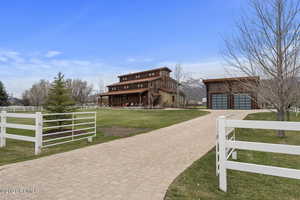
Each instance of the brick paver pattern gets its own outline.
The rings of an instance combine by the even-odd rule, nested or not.
[[[205,154],[215,146],[215,138],[216,118],[221,115],[234,113],[233,118],[240,119],[244,118],[247,114],[254,111],[211,111],[210,114],[191,120],[144,134],[113,141],[63,153],[28,161],[7,165],[0,167],[0,200],[21,200],[25,199],[44,200],[128,200],[162,200],[168,187],[175,178],[195,161]]]

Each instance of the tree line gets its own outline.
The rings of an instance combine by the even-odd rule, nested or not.
[[[89,82],[79,79],[65,79],[67,80],[63,80],[64,84],[65,89],[66,87],[66,92],[70,94],[71,98],[74,100],[74,104],[79,105],[83,105],[89,102],[95,102],[95,95],[93,95],[93,85],[89,84],[87,83]],[[26,106],[42,106],[46,103],[49,96],[49,93],[53,87],[53,86],[50,81],[42,79],[38,82],[32,85],[32,87],[25,91],[22,96],[23,104]],[[62,74],[59,75],[63,76]]]
[[[88,82],[80,79],[66,79],[65,81],[63,74],[59,73],[55,78],[53,82],[46,80],[42,79],[34,84],[28,89],[23,92],[21,99],[14,98],[9,96],[7,91],[4,85],[0,80],[0,106],[4,106],[15,105],[9,101],[12,99],[16,99],[19,104],[26,106],[44,106],[46,105],[52,90],[55,86],[54,84],[61,75],[60,80],[66,94],[70,95],[70,97],[74,103],[74,105],[84,105],[91,102],[94,103],[97,101],[97,96],[94,92],[94,88],[92,84],[88,84]]]
[[[3,83],[0,81],[0,106],[8,106],[9,104],[9,97],[7,92],[5,88]]]

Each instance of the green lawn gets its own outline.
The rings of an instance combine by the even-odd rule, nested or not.
[[[226,194],[218,189],[218,179],[215,174],[215,149],[213,149],[203,157],[197,161],[174,180],[174,182],[170,185],[166,195],[165,200],[296,200],[300,199],[300,180],[277,177],[236,171],[228,170],[228,191]],[[292,156],[290,155],[238,150],[238,161],[289,168],[300,169],[300,156]],[[287,132],[287,137],[283,139],[278,138],[275,131],[261,130],[240,129],[236,131],[237,140],[287,144],[300,145],[300,134],[296,132]],[[274,120],[276,116],[272,113],[259,113],[250,115],[245,119],[254,120]],[[298,117],[292,115],[291,121],[300,121],[300,116]]]
[[[207,106],[201,105],[199,106],[187,106],[187,108],[192,109],[207,109]]]
[[[29,142],[20,141],[7,139],[7,147],[0,149],[0,165],[32,159],[38,158],[39,157],[53,154],[68,151],[87,146],[106,142],[124,137],[125,136],[106,135],[101,131],[104,129],[108,129],[112,127],[123,128],[130,128],[126,131],[136,130],[132,134],[128,132],[126,136],[129,136],[168,126],[207,114],[208,112],[193,110],[118,110],[102,109],[97,111],[97,134],[92,143],[89,143],[85,140],[77,141],[42,149],[42,153],[38,156],[34,156],[34,144]],[[34,131],[26,131],[15,129],[9,129],[7,133],[17,133],[15,134],[34,136]],[[34,120],[14,119],[10,119],[9,122],[13,123],[33,124]]]

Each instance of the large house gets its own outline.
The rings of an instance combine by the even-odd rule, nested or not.
[[[259,83],[259,77],[236,77],[234,78],[208,79],[202,81],[206,85],[207,101],[207,108],[212,109],[257,109],[259,108],[257,100],[257,93],[250,88],[256,88],[250,85]]]
[[[103,104],[103,98],[108,96],[108,102],[109,106],[119,106],[123,107],[128,106],[151,107],[174,107],[177,105],[184,105],[185,101],[185,96],[181,90],[177,96],[177,82],[170,77],[171,70],[166,67],[160,68],[144,71],[122,75],[118,76],[119,82],[114,84],[108,85],[108,92],[100,94],[100,104]]]

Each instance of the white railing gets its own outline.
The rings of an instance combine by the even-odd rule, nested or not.
[[[39,111],[35,114],[31,114],[11,113],[7,113],[6,111],[2,111],[1,114],[1,122],[0,143],[0,147],[5,147],[6,145],[6,140],[7,138],[12,139],[26,141],[35,143],[35,153],[36,155],[40,153],[41,152],[42,142],[42,136],[41,138],[42,132],[42,115]],[[29,130],[35,132],[34,136],[29,136],[21,135],[14,133],[10,133],[7,129],[9,128],[16,129]],[[22,119],[32,119],[33,122],[34,120],[34,125],[30,125],[15,123],[9,123],[7,122],[9,118]]]
[[[89,142],[92,142],[92,138],[96,136],[96,112],[78,112],[74,113],[57,113],[43,114],[43,147],[48,147],[84,139],[88,139]]]
[[[43,107],[41,106],[9,106],[5,107],[0,107],[0,111],[15,112],[34,112],[43,111]]]
[[[42,106],[0,106],[0,111],[15,112],[37,112],[41,111],[42,112],[44,110]],[[98,106],[99,105],[86,105],[84,106],[74,106],[75,109],[82,110],[94,110],[102,107]]]
[[[252,142],[239,141],[235,140],[231,140],[227,137],[228,133],[225,129],[230,128],[232,129],[237,128],[263,129],[272,130],[300,131],[300,122],[289,122],[267,121],[241,120],[231,120],[227,119],[223,116],[218,118],[217,123],[217,127],[218,131],[217,133],[218,157],[216,165],[217,171],[218,176],[219,174],[219,188],[223,191],[227,192],[227,169],[270,175],[289,178],[300,179],[300,170],[270,166],[261,165],[245,163],[227,160],[232,152],[236,152],[236,149],[259,151],[267,152],[288,154],[295,155],[300,155],[300,146],[280,144],[275,144]],[[230,151],[231,153],[228,153],[228,149],[232,149]],[[234,157],[236,158],[236,153]]]
[[[8,113],[5,111],[1,111],[1,120],[0,143],[0,147],[6,147],[6,139],[12,139],[26,141],[35,143],[35,155],[39,154],[43,148],[65,143],[84,139],[88,139],[89,142],[92,142],[92,138],[96,136],[96,112],[84,112],[64,113],[42,114],[40,111],[34,114],[20,113]],[[32,120],[32,125],[16,123],[10,123],[8,118],[19,119],[25,119]],[[22,135],[15,133],[10,133],[9,130],[11,129],[19,129],[33,132],[32,136]]]
[[[218,121],[217,119],[216,128],[217,126],[216,131],[216,175],[220,174],[219,173],[219,158],[220,160],[219,153],[219,142],[218,125]],[[226,135],[226,139],[234,141],[235,139],[235,129],[233,128],[228,128],[228,126],[225,130]],[[230,158],[231,155],[232,159],[237,159],[237,152],[232,148],[226,148],[226,155],[227,159]],[[224,116],[229,119],[235,117],[235,114],[230,114],[228,115]]]
[[[300,107],[294,107],[290,109],[292,110],[291,111],[296,113],[296,116],[297,118],[300,112]]]
[[[87,105],[83,106],[73,106],[76,108],[80,110],[92,110],[100,108],[100,106],[96,105]]]

